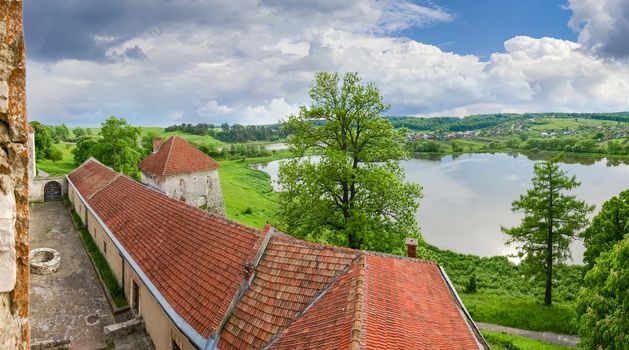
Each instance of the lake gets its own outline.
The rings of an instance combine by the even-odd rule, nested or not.
[[[510,227],[519,224],[521,216],[510,211],[511,203],[532,186],[530,182],[533,172],[533,161],[524,155],[493,154],[481,154],[477,153],[458,156],[434,157],[430,159],[414,158],[401,163],[406,173],[407,181],[421,184],[424,196],[420,201],[420,207],[416,215],[424,238],[429,243],[443,249],[483,256],[508,255],[515,253],[515,248],[506,246],[507,236],[501,232],[500,225]],[[571,175],[575,175],[582,185],[574,191],[578,198],[596,206],[595,213],[600,209],[602,203],[629,187],[629,165],[608,162],[606,159],[596,160],[585,158],[579,164],[579,158],[571,158],[568,163],[561,163],[561,168]],[[276,181],[280,160],[256,165],[255,168],[266,172],[270,175],[277,191]],[[575,241],[572,245],[572,263],[582,263],[584,247],[580,241]]]

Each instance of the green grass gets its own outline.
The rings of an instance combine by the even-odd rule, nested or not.
[[[123,307],[128,305],[123,292],[118,283],[106,260],[93,240],[90,234],[83,224],[77,213],[72,208],[71,210],[73,219],[77,227],[79,227],[79,231],[87,249],[98,270],[100,275],[112,298],[116,307]]]
[[[63,175],[67,174],[77,167],[74,163],[72,151],[75,147],[75,145],[71,143],[63,143],[61,144],[53,144],[54,147],[61,151],[62,155],[62,159],[60,161],[54,162],[52,160],[44,159],[36,159],[36,167],[38,170],[42,170],[51,175]]]
[[[222,147],[225,143],[211,136],[207,135],[198,135],[186,133],[181,131],[167,132],[164,131],[164,128],[158,127],[141,127],[142,132],[142,136],[151,134],[156,136],[161,137],[165,140],[174,135],[177,135],[192,143],[200,144],[217,147]]]
[[[492,350],[561,350],[574,349],[569,347],[552,344],[533,339],[517,336],[505,334],[506,333],[487,331],[481,331],[482,335],[489,344]]]
[[[561,302],[556,302],[550,307],[546,306],[538,299],[527,297],[508,295],[497,295],[483,292],[475,294],[459,293],[465,305],[475,321],[498,324],[505,326],[536,331],[549,331],[562,334],[577,334],[576,313],[571,303]]]
[[[572,129],[574,130],[580,127],[586,127],[591,128],[606,125],[616,125],[616,122],[601,120],[592,119],[576,118],[538,118],[535,123],[531,124],[531,129],[538,131],[546,131],[557,130]]]
[[[268,157],[252,158],[241,160],[227,160],[221,161],[222,166],[219,170],[220,179],[228,218],[256,228],[262,228],[266,222],[276,223],[275,214],[278,205],[278,201],[277,193],[273,191],[270,176],[265,172],[253,169],[251,165],[255,163],[262,163],[284,158],[288,156],[288,152],[277,152]]]
[[[551,331],[567,334],[576,334],[576,315],[572,305],[581,284],[583,267],[572,265],[555,267],[556,274],[553,289],[553,307],[543,306],[544,286],[524,275],[519,266],[511,263],[505,256],[481,257],[442,250],[432,246],[425,246],[426,251],[420,250],[426,257],[436,260],[445,270],[474,320],[518,328],[539,331]],[[463,292],[468,281],[473,274],[476,278],[477,292],[469,294]]]

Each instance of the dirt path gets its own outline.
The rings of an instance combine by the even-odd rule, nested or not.
[[[549,343],[572,347],[576,347],[579,341],[579,337],[572,335],[566,335],[549,332],[540,332],[520,329],[502,326],[488,323],[475,322],[479,329],[483,330],[507,333],[513,335],[540,340]]]

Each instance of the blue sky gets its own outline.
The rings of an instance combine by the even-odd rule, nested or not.
[[[480,113],[515,112],[606,112],[629,110],[629,11],[629,0],[432,0],[320,0],[298,1],[274,0],[85,0],[33,0],[26,2],[24,15],[27,53],[27,92],[30,118],[51,124],[64,123],[73,126],[96,126],[109,115],[121,116],[138,125],[161,126],[184,122],[271,124],[298,110],[298,105],[309,104],[308,89],[316,71],[356,71],[367,81],[377,84],[390,108],[388,115],[461,116]]]
[[[459,54],[472,54],[487,59],[491,53],[504,51],[504,41],[519,35],[524,35],[534,37],[549,37],[577,41],[578,34],[567,26],[572,13],[567,7],[567,1],[539,0],[486,0],[482,1],[464,0],[449,0],[435,2],[441,7],[454,14],[455,19],[447,23],[441,23],[421,28],[416,27],[399,33],[421,42],[438,46],[446,51],[452,51]]]

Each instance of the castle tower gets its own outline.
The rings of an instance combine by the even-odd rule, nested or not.
[[[167,141],[155,140],[153,144],[154,151],[139,164],[142,183],[157,189],[174,199],[180,200],[190,205],[195,206],[221,216],[226,216],[224,202],[218,173],[219,163],[190,144],[179,136],[172,136]]]

